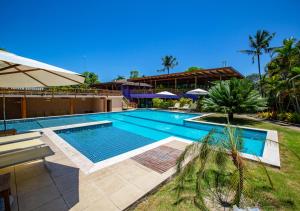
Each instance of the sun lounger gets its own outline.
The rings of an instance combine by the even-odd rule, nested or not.
[[[30,133],[25,133],[21,134],[13,135],[8,136],[0,137],[0,145],[12,143],[17,142],[23,141],[25,140],[36,139],[41,137],[41,133],[39,132],[28,132]]]
[[[180,107],[180,103],[174,103],[176,104],[172,107],[167,107],[170,109],[179,109]]]
[[[197,109],[197,105],[198,104],[194,103],[190,106],[190,109],[189,110],[193,111]]]
[[[184,106],[179,109],[184,110],[189,110],[190,109],[190,105],[189,104],[185,104]]]
[[[44,145],[44,146],[36,148],[32,148],[18,151],[14,151],[14,152],[2,154],[0,156],[0,168],[4,168],[6,167],[15,165],[31,161],[42,159],[44,160],[45,157],[49,156],[54,155],[54,153],[49,146]]]
[[[4,141],[8,142],[8,143],[0,145],[0,168],[11,166],[22,163],[40,159],[44,159],[46,157],[54,154],[54,153],[49,146],[48,146],[42,141],[39,138],[34,138],[37,137],[41,136],[41,134],[37,132],[32,132],[34,133],[22,134],[16,135],[18,140],[17,143],[15,139],[8,139]],[[30,137],[32,138],[36,139],[30,139]]]
[[[0,155],[3,154],[16,151],[21,150],[32,148],[40,147],[46,144],[39,139],[32,139],[34,140],[23,141],[9,144],[1,145],[0,146]]]

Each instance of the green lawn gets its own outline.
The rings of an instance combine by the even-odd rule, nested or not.
[[[300,160],[294,153],[300,156],[300,132],[296,130],[274,124],[247,119],[243,118],[235,117],[234,124],[259,128],[277,130],[279,135],[279,140],[284,146],[280,146],[281,169],[267,167],[275,187],[272,189],[267,181],[266,177],[262,170],[257,163],[248,162],[248,167],[252,176],[249,180],[253,189],[250,193],[250,197],[254,205],[257,204],[264,210],[300,210]],[[153,194],[147,198],[134,209],[137,210],[198,210],[190,203],[186,202],[175,206],[174,203],[176,198],[173,190],[174,186],[174,179],[173,179]],[[225,123],[227,119],[222,116],[217,114],[203,118],[202,120],[221,123]]]

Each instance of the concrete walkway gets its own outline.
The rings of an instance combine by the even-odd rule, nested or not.
[[[76,164],[71,161],[45,136],[41,138],[55,151],[55,155],[47,158],[47,169],[42,161],[38,161],[7,168],[0,170],[0,174],[10,172],[11,174],[11,181],[12,193],[15,199],[12,210],[28,211],[33,210],[51,211],[56,210],[103,210],[107,211],[112,210],[121,210],[125,209],[168,178],[176,171],[174,166],[164,172],[160,173],[145,166],[130,158],[108,167],[87,175],[80,171]],[[184,142],[172,141],[164,145],[179,150],[183,150],[186,145]]]

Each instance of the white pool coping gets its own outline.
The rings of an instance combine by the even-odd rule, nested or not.
[[[256,156],[249,154],[245,153],[241,153],[243,157],[247,159],[261,162],[269,165],[272,166],[280,168],[281,164],[280,163],[280,154],[279,149],[278,132],[275,130],[271,130],[256,128],[251,127],[239,126],[235,125],[231,127],[237,128],[246,129],[250,130],[267,132],[264,148],[262,156]],[[196,119],[203,118],[203,117],[211,115],[213,113],[208,113],[201,116],[189,118],[190,119],[185,119],[184,121],[196,123],[207,124],[213,125],[226,126],[226,124],[207,122],[208,121],[204,121],[194,120]]]
[[[70,159],[86,174],[92,173],[101,169],[137,155],[154,148],[172,141],[180,141],[189,144],[194,141],[181,138],[175,136],[171,136],[165,139],[160,140],[148,145],[130,151],[96,163],[94,163],[69,144],[63,139],[54,132],[57,130],[61,130],[73,128],[83,127],[102,124],[113,124],[109,121],[95,121],[97,122],[92,122],[68,125],[53,127],[38,129],[37,130],[42,132],[49,137],[50,140]],[[249,127],[239,126],[233,126],[233,127],[251,130],[268,132],[267,133],[263,154],[262,156],[256,156],[249,154],[241,153],[244,158],[255,161],[259,161],[268,165],[280,168],[280,155],[279,150],[278,135],[277,131],[273,130],[269,130]],[[226,124],[215,123],[197,120],[195,120],[213,114],[211,113],[188,113],[180,111],[153,109],[149,110],[159,110],[169,112],[180,113],[193,114],[200,115],[190,118],[184,120],[184,121],[203,124],[226,126]],[[86,114],[75,114],[77,115],[72,115],[54,116],[54,118],[64,117],[69,116],[75,116],[88,115]],[[112,113],[127,112],[131,112],[128,110],[126,111],[116,111]],[[102,114],[108,112],[99,112],[97,113],[89,113],[92,114]],[[28,118],[31,119],[44,119],[48,117],[42,117],[40,118]]]
[[[122,161],[142,153],[175,140],[183,141],[188,143],[192,143],[192,141],[185,140],[177,138],[178,137],[171,136],[167,138],[144,146],[118,155],[98,162],[94,163],[85,156],[75,148],[65,141],[65,140],[55,133],[56,130],[61,130],[73,128],[84,127],[93,125],[110,124],[112,123],[109,121],[101,121],[97,122],[88,123],[69,125],[65,126],[48,128],[40,129],[60,150],[86,174],[89,174]]]

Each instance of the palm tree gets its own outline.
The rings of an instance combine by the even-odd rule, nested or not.
[[[234,113],[245,112],[252,112],[259,111],[265,109],[266,104],[266,100],[260,96],[258,92],[253,88],[253,84],[249,80],[243,79],[238,79],[234,78],[227,81],[220,81],[215,83],[215,85],[208,90],[208,98],[203,99],[203,106],[204,110],[209,110],[221,112],[224,112],[228,114],[228,118],[231,123]]]
[[[172,69],[179,64],[178,63],[178,62],[176,58],[171,55],[168,56],[168,55],[162,58],[162,64],[164,67],[163,69],[159,70],[157,71],[159,72],[168,70],[167,71],[168,75],[171,68]]]
[[[261,70],[260,60],[260,56],[264,53],[268,53],[273,52],[271,51],[275,49],[270,47],[270,42],[273,38],[275,35],[275,33],[270,34],[268,31],[262,30],[258,30],[254,36],[249,35],[249,45],[250,49],[248,50],[242,50],[239,52],[245,53],[252,56],[252,61],[254,64],[255,58],[256,57],[257,58],[258,66],[258,70],[260,78],[260,80],[262,79]]]
[[[268,65],[268,74],[266,80],[263,80],[268,96],[270,96],[269,101],[273,104],[278,104],[280,109],[279,111],[283,111],[283,106],[286,111],[290,109],[292,104],[293,111],[300,112],[299,95],[299,76],[300,72],[296,70],[300,67],[300,57],[299,42],[297,43],[295,38],[283,39],[283,45],[273,51],[275,56]],[[278,92],[278,97],[282,101],[275,101],[274,94],[272,96],[272,91],[274,90],[274,86],[268,86],[272,81],[274,77],[277,81],[272,85],[276,85],[276,89]]]
[[[214,131],[210,131],[208,135],[201,140],[195,142],[187,147],[178,159],[177,162],[177,171],[178,175],[175,188],[177,195],[177,204],[185,200],[191,200],[200,210],[209,210],[206,206],[204,198],[209,199],[209,198],[216,199],[218,203],[224,207],[235,205],[240,206],[242,197],[247,194],[248,185],[247,180],[249,178],[246,163],[240,152],[243,148],[243,141],[238,130],[228,125],[224,129],[223,134],[219,134]],[[266,168],[262,165],[260,166],[264,169],[271,187],[273,188],[273,184]],[[193,195],[189,194],[191,190],[195,193]]]

